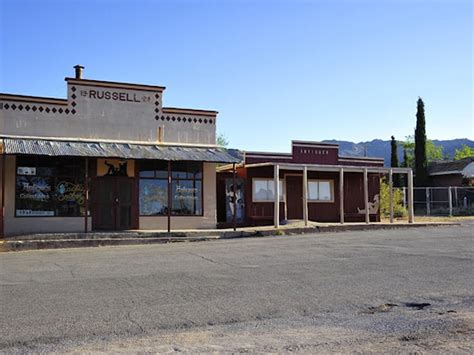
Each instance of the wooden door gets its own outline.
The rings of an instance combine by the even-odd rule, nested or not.
[[[303,187],[302,185],[303,181],[302,176],[290,176],[285,176],[286,182],[286,188],[287,210],[287,219],[303,219]]]
[[[102,230],[125,230],[135,228],[138,224],[137,217],[135,211],[134,201],[136,201],[135,182],[134,178],[118,177],[96,177],[92,190],[93,210],[93,229]]]

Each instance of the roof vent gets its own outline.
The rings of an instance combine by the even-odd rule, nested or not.
[[[75,78],[77,79],[81,79],[83,78],[83,74],[84,66],[79,65],[75,65],[77,66],[74,66],[75,72]]]

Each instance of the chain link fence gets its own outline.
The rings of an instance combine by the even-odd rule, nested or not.
[[[415,215],[422,216],[474,216],[474,187],[462,187],[454,186],[452,187],[418,187],[414,188],[414,209]],[[406,188],[402,188],[403,204],[407,206],[407,193]]]

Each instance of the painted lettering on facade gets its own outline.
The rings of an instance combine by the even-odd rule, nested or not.
[[[300,149],[300,153],[303,154],[324,155],[328,155],[329,153],[329,151],[324,149],[310,149],[304,148],[306,149]]]
[[[119,92],[104,90],[91,89],[89,90],[81,90],[81,96],[86,97],[91,99],[102,100],[116,101],[131,102],[139,103],[143,102],[148,103],[152,101],[151,97],[147,95],[140,96],[139,94],[133,93],[123,92]]]

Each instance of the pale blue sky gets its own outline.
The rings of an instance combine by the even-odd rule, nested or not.
[[[333,139],[363,141],[376,138],[389,139],[392,134],[401,139],[414,132],[416,99],[420,96],[425,100],[428,136],[434,139],[473,138],[473,4],[470,0],[432,1],[384,0],[282,1],[147,1],[143,0],[127,1],[49,1],[0,0],[1,26],[0,92],[45,96],[66,97],[64,77],[73,75],[72,65],[85,65],[85,78],[163,85],[167,87],[164,105],[219,110],[218,130],[226,135],[233,147],[251,150],[288,151],[291,139],[310,140]]]

